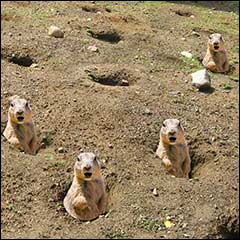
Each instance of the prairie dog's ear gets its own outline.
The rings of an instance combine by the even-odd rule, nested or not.
[[[9,104],[15,99],[20,98],[18,95],[13,95],[15,96],[12,96],[8,98]]]

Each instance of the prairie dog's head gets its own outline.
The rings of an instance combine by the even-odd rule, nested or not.
[[[77,158],[75,164],[74,168],[75,176],[78,178],[76,179],[88,181],[95,179],[93,178],[98,178],[101,174],[101,167],[99,162],[95,154],[91,152],[87,152],[83,153],[80,153]]]
[[[29,105],[27,100],[16,95],[13,96],[9,98],[9,102],[10,106],[9,107],[9,115],[11,122],[18,124],[22,124],[28,122],[30,122],[32,119],[32,114],[31,109]]]
[[[184,130],[179,120],[177,119],[166,119],[163,123],[160,133],[162,141],[167,144],[173,145],[183,141],[184,137]]]
[[[215,52],[222,51],[225,49],[224,45],[224,41],[222,35],[218,33],[214,33],[209,36],[208,45],[209,49]]]

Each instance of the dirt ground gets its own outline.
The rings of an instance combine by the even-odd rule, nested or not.
[[[239,16],[234,2],[229,3],[231,9],[217,1],[203,4],[199,0],[192,3],[128,1],[122,2],[89,2],[7,1],[1,3],[1,133],[6,125],[9,97],[16,94],[29,99],[32,108],[34,121],[40,137],[44,139],[46,147],[41,149],[36,156],[27,155],[11,146],[1,136],[1,238],[7,238],[190,238],[236,238],[239,233],[239,55]],[[108,212],[92,222],[77,221],[67,214],[63,206],[63,199],[72,181],[74,161],[77,155],[85,151],[96,152],[102,164],[102,172],[106,180],[109,198]],[[178,118],[184,127],[192,161],[191,179],[175,178],[167,174],[154,154],[158,144],[161,125],[165,118]],[[206,46],[209,33],[219,32],[223,35],[232,71],[228,75],[211,73],[212,89],[208,92],[199,92],[191,84],[190,73],[203,68],[201,60],[206,52]],[[56,38],[48,36],[48,27],[54,24],[64,30],[64,38]],[[193,61],[182,58],[179,53],[184,50],[193,53]],[[163,224],[167,219],[173,224],[169,229]],[[94,45],[98,48],[92,52],[88,47]],[[153,195],[153,188],[157,188],[158,196]]]

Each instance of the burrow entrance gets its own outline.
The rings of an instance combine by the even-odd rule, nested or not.
[[[133,85],[133,84],[135,81],[136,80],[132,73],[127,69],[124,68],[120,69],[102,68],[98,68],[96,69],[89,69],[85,70],[92,81],[96,82],[103,85],[114,86],[128,86]]]
[[[189,17],[193,15],[191,12],[189,12],[181,10],[172,10],[174,13],[180,16]]]
[[[16,64],[20,66],[29,67],[36,61],[33,58],[27,54],[21,54],[9,53],[3,50],[2,49],[1,57],[2,59],[6,59],[8,62]]]
[[[92,37],[102,41],[104,41],[114,44],[114,43],[118,43],[118,42],[123,39],[122,38],[120,34],[114,29],[106,30],[90,30],[89,28],[88,32]]]

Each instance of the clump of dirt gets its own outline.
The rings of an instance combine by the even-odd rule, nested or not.
[[[91,78],[92,81],[105,85],[114,86],[127,86],[131,85],[136,81],[136,77],[131,73],[131,71],[125,68],[122,68],[118,69],[118,68],[113,66],[109,67],[110,66],[106,67],[106,65],[104,68],[100,68],[90,69],[85,70]]]

